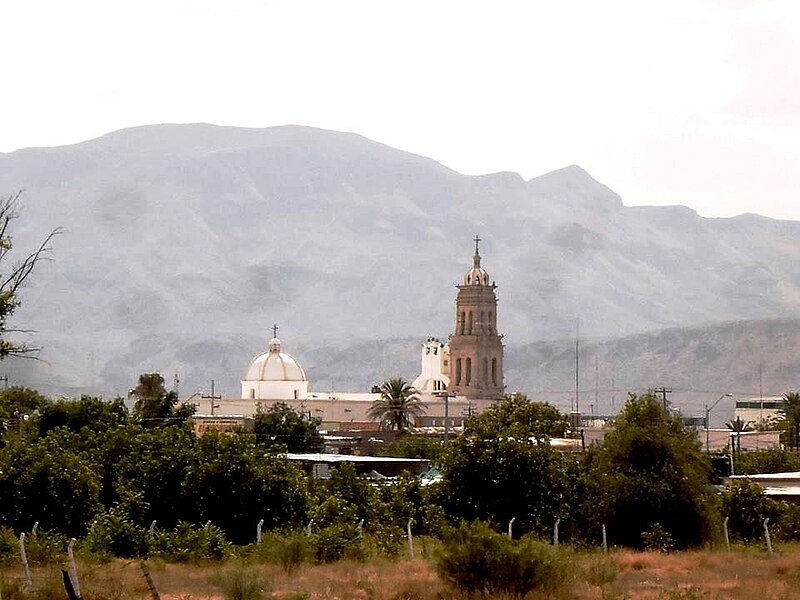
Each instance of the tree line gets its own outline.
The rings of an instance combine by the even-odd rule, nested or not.
[[[637,548],[649,547],[690,548],[720,539],[722,517],[730,516],[733,538],[749,539],[755,521],[770,515],[777,537],[794,538],[800,531],[798,509],[766,500],[758,486],[731,488],[721,495],[712,489],[710,464],[695,435],[653,395],[630,396],[603,444],[580,454],[562,453],[551,446],[548,438],[562,436],[569,425],[565,416],[549,404],[532,401],[522,394],[511,395],[466,422],[464,432],[445,447],[438,441],[420,445],[418,437],[396,443],[395,452],[434,453],[442,480],[426,487],[413,475],[377,484],[358,476],[350,464],[334,470],[329,480],[314,479],[282,455],[286,451],[321,451],[322,445],[316,422],[280,403],[256,418],[254,431],[231,434],[209,432],[197,437],[187,420],[186,409],[176,406],[162,386],[144,378],[131,415],[120,398],[112,401],[86,396],[73,400],[50,400],[29,389],[13,388],[0,392],[0,524],[16,532],[27,531],[38,521],[41,527],[81,539],[103,530],[118,555],[145,553],[146,543],[121,545],[110,538],[142,539],[153,522],[163,531],[212,523],[230,543],[253,543],[256,523],[263,519],[263,531],[313,531],[340,540],[356,540],[363,530],[400,543],[410,518],[416,533],[441,536],[461,522],[484,521],[503,533],[512,524],[512,536],[533,535],[550,540],[557,520],[562,542],[598,545],[605,527],[609,544]]]

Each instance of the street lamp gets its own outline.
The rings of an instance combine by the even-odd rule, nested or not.
[[[706,403],[705,408],[705,417],[706,439],[706,449],[707,455],[710,451],[709,437],[710,421],[710,411],[724,398],[733,396],[733,393],[725,393],[718,398],[710,407]]]
[[[456,394],[451,394],[449,390],[439,391],[433,392],[434,397],[443,398],[445,411],[444,422],[445,427],[444,432],[444,445],[447,445],[448,441],[449,433],[449,398],[456,397]]]

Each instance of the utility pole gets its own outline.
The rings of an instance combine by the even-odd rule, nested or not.
[[[655,388],[653,392],[657,395],[660,394],[662,398],[662,406],[664,411],[667,412],[667,394],[672,394],[673,390],[669,388],[662,387],[660,388]]]
[[[201,395],[201,399],[209,399],[211,404],[211,416],[215,416],[215,408],[219,408],[219,404],[215,404],[215,400],[221,400],[223,396],[219,395],[215,395],[215,382],[212,378],[211,383],[211,395]]]
[[[575,396],[576,402],[575,407],[576,413],[580,414],[579,397],[579,345],[580,323],[580,318],[576,317],[576,328],[575,351]]]

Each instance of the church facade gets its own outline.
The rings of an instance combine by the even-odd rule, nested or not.
[[[420,374],[413,382],[425,407],[425,413],[418,425],[444,428],[446,414],[450,427],[459,427],[467,416],[479,412],[504,395],[502,336],[497,332],[497,307],[496,286],[482,266],[479,250],[480,238],[476,237],[472,268],[465,273],[459,285],[455,303],[455,327],[447,343],[429,337],[421,346]],[[301,412],[321,419],[325,428],[329,430],[377,427],[367,416],[367,411],[381,395],[371,392],[313,392],[301,364],[282,350],[275,326],[267,348],[250,362],[241,381],[241,398],[222,400],[219,414],[236,415],[244,419],[266,410],[277,402],[284,402]]]

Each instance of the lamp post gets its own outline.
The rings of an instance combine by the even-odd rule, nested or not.
[[[444,430],[444,445],[447,445],[448,441],[449,433],[449,398],[457,396],[455,394],[451,394],[449,390],[444,390],[442,391],[434,392],[433,395],[440,398],[443,398],[445,411],[444,420],[445,427]]]
[[[705,417],[706,439],[706,449],[707,455],[710,451],[709,435],[710,423],[710,411],[724,398],[733,396],[733,393],[725,393],[718,398],[711,406],[705,405]]]

